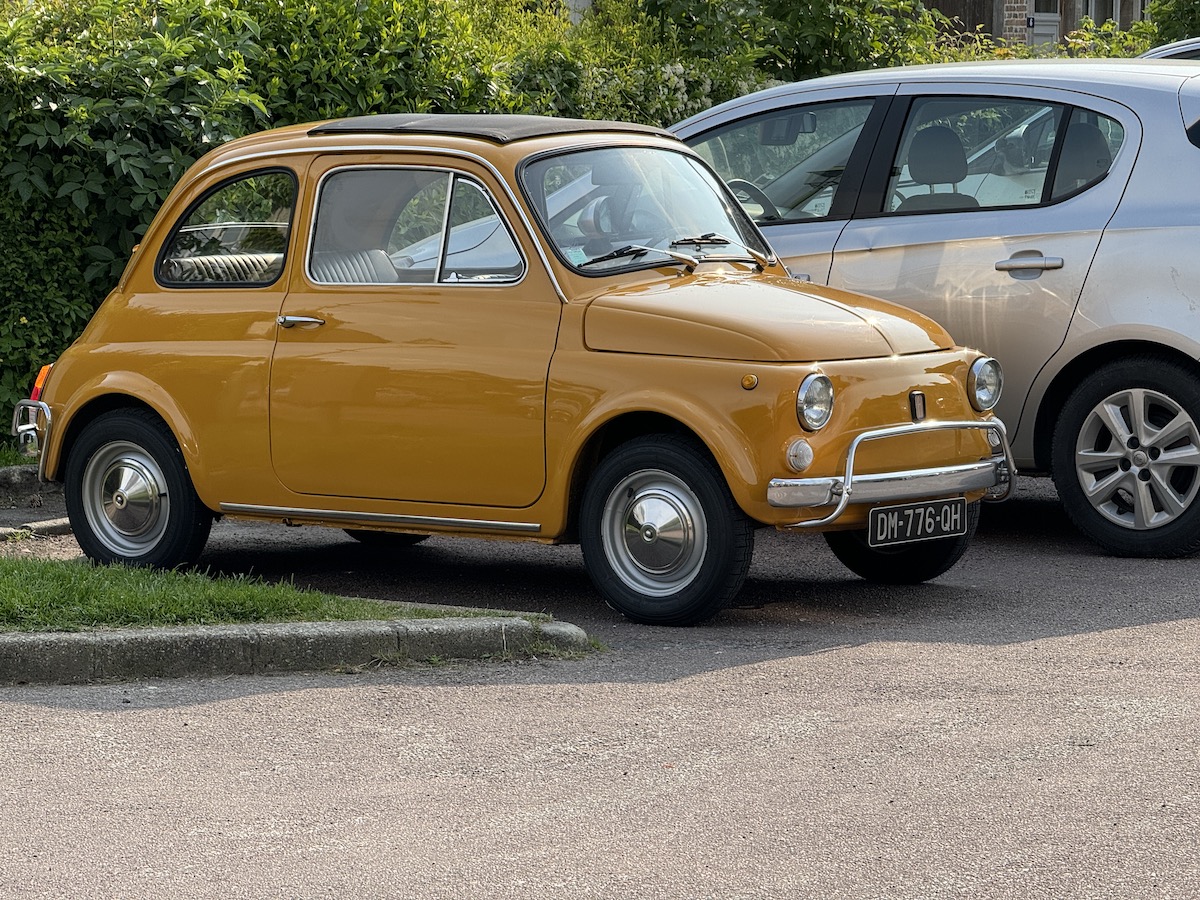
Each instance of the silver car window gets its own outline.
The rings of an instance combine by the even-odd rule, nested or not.
[[[1064,111],[1062,105],[1002,98],[920,98],[913,103],[892,169],[885,201],[885,211],[899,213],[988,209],[1035,205],[1046,202],[1045,191],[1053,152]]]
[[[860,133],[876,101],[870,98],[817,104],[769,111],[713,132],[692,146],[730,185],[748,213],[762,224],[829,216],[834,197]]]

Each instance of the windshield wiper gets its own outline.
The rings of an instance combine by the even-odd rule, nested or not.
[[[745,250],[760,267],[765,270],[771,261],[767,256],[749,247],[742,243],[715,232],[709,232],[698,236],[681,238],[671,241],[670,247],[691,245],[695,246],[728,245],[733,245]]]
[[[727,245],[733,242],[716,232],[709,232],[698,236],[681,238],[671,241],[670,246],[691,245],[699,246],[710,245]]]
[[[613,250],[600,256],[585,261],[579,264],[580,268],[599,263],[626,257],[637,257],[649,252],[659,253],[669,257],[674,261],[685,265],[690,272],[699,265],[699,260],[692,256],[671,250],[629,244]]]
[[[579,264],[579,268],[599,263],[613,260],[628,256],[633,257],[643,255],[650,249],[632,245],[626,245],[594,258],[589,259]]]

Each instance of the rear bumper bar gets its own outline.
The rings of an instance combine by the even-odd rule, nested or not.
[[[39,479],[45,481],[43,445],[49,434],[52,420],[51,408],[44,402],[32,400],[21,400],[16,404],[12,422],[11,434],[17,437],[18,450],[26,456],[39,458]]]

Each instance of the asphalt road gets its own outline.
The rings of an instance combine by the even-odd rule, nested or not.
[[[434,539],[385,561],[335,532],[219,524],[203,563],[215,571],[251,573],[366,596],[542,610],[584,627],[611,649],[584,659],[426,667],[361,674],[7,689],[0,710],[0,897],[96,897],[1191,897],[1200,895],[1198,737],[1199,560],[1137,561],[1104,558],[1071,530],[1046,484],[1023,481],[1016,500],[986,509],[981,532],[965,560],[935,583],[911,588],[874,588],[843,571],[819,538],[761,533],[742,604],[703,628],[663,629],[628,624],[596,601],[575,549]]]

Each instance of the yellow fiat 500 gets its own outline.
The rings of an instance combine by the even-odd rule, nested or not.
[[[394,553],[435,534],[581,544],[587,569],[606,602],[629,618],[646,623],[689,624],[711,617],[735,595],[746,576],[757,526],[822,532],[839,560],[865,579],[917,583],[946,572],[964,553],[978,520],[979,499],[1006,493],[1013,472],[1003,425],[991,414],[1002,388],[996,361],[960,347],[936,323],[896,305],[792,279],[724,185],[693,152],[663,131],[633,125],[518,116],[385,115],[285,128],[230,142],[199,161],[170,195],[120,280],[77,342],[40,375],[33,397],[15,410],[14,431],[39,458],[42,478],[63,482],[72,526],[83,550],[95,562],[172,567],[197,561],[217,515],[335,528]]]

